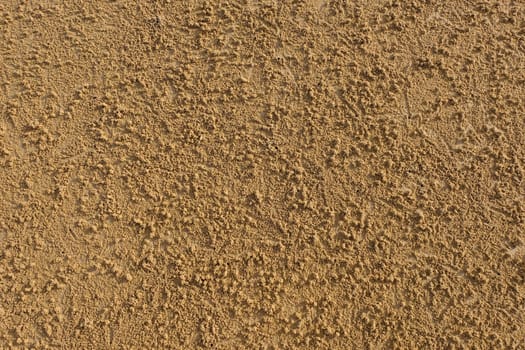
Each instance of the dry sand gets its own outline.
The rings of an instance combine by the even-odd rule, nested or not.
[[[525,173],[525,3],[521,1],[441,1],[435,0],[391,1],[260,1],[2,0],[0,10],[0,349],[525,349]]]

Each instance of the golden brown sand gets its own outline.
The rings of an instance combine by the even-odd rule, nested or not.
[[[2,0],[0,12],[0,349],[525,349],[525,3],[521,1],[355,0],[260,1]]]

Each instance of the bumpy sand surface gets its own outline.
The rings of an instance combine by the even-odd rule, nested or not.
[[[0,349],[525,349],[525,5],[523,1],[354,0],[109,1],[2,0],[0,12]]]

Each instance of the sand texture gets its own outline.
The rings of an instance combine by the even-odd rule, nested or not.
[[[209,0],[0,0],[0,350],[9,349],[248,349],[265,350],[296,349],[525,349],[525,1],[515,0]]]

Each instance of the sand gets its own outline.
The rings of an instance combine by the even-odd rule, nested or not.
[[[237,0],[195,1],[157,0],[36,1],[2,0],[0,12],[0,349],[525,349],[525,99],[525,3],[521,1],[395,1],[273,1]]]

